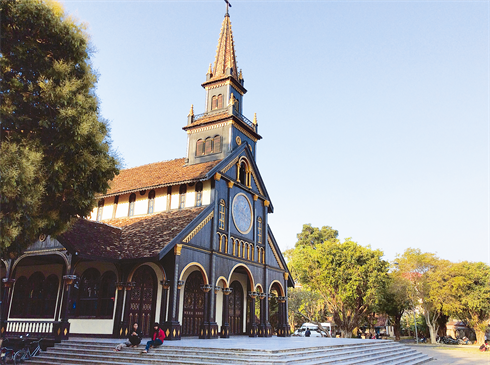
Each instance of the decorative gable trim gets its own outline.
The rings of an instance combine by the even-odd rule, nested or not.
[[[235,128],[237,129],[244,134],[254,142],[257,142],[258,139],[251,134],[242,127],[237,123],[236,122],[232,122]]]
[[[239,156],[238,156],[229,162],[229,163],[225,168],[221,170],[222,173],[226,173],[235,163],[236,165],[236,163],[241,156],[240,154]]]
[[[183,242],[188,243],[189,243],[192,238],[211,220],[214,216],[214,211],[215,210],[211,211],[209,215],[200,222],[191,232],[191,233],[186,236],[183,240]]]
[[[257,177],[255,173],[255,171],[252,167],[251,171],[253,178],[258,189],[260,193],[260,194],[264,196],[265,195],[261,187],[259,180],[258,181]]]
[[[285,269],[283,265],[275,248],[275,246],[270,237],[269,235],[268,237],[268,242],[271,249],[279,266],[282,270],[286,270]]]

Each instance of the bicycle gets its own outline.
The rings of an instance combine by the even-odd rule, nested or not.
[[[30,341],[24,340],[24,347],[15,353],[14,358],[14,364],[22,363],[26,360],[28,360],[32,357],[36,356],[40,353],[41,349],[40,342],[41,344],[42,339],[38,339],[40,340]],[[32,351],[30,350],[33,349]]]
[[[15,355],[16,351],[14,349],[5,347],[3,347],[1,348],[0,357],[0,363],[3,364],[15,364]]]

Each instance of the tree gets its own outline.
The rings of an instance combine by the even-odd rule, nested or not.
[[[401,319],[406,310],[411,308],[412,305],[410,301],[410,283],[407,278],[402,275],[398,269],[388,274],[386,285],[383,289],[379,306],[380,311],[388,315],[393,322],[394,328],[395,339],[400,341],[401,329]]]
[[[305,322],[307,322],[319,324],[327,321],[328,316],[328,312],[326,308],[325,303],[317,292],[314,292],[305,288],[293,288],[288,291],[288,309],[289,307],[288,320],[293,331],[298,326]]]
[[[87,216],[93,208],[95,195],[106,192],[109,182],[118,172],[118,164],[114,154],[109,151],[108,122],[101,118],[97,99],[94,92],[96,77],[91,69],[88,37],[81,26],[65,15],[60,4],[53,1],[18,1],[0,0],[1,26],[0,88],[2,96],[0,111],[1,126],[0,131],[1,152],[0,157],[0,253],[20,252],[33,242],[40,233],[55,235],[63,231],[74,216]]]
[[[380,251],[361,246],[349,239],[342,243],[337,240],[337,234],[328,236],[327,240],[320,242],[322,238],[315,240],[307,240],[308,244],[302,244],[304,237],[310,238],[322,230],[313,229],[312,234],[310,225],[304,225],[302,234],[298,235],[299,240],[294,249],[285,252],[293,276],[306,288],[318,293],[322,298],[329,312],[333,313],[333,320],[340,330],[343,337],[351,337],[353,328],[358,327],[359,322],[376,309],[380,296],[380,292],[386,278],[388,263],[380,258],[384,254]]]
[[[448,313],[453,298],[450,289],[450,270],[451,264],[449,261],[440,259],[435,255],[431,253],[422,253],[420,249],[414,249],[410,248],[405,251],[403,255],[397,257],[399,271],[411,282],[410,293],[411,299],[414,305],[420,305],[428,327],[431,340],[431,343],[436,343],[436,336],[438,329],[438,321],[442,313]]]
[[[485,331],[487,330],[490,318],[490,267],[482,262],[469,262],[465,261],[453,265],[451,269],[451,292],[455,299],[451,303],[449,310],[457,317],[466,323],[469,327],[473,328],[477,337],[477,342],[480,344],[484,342]]]
[[[297,241],[295,245],[296,247],[301,246],[314,246],[323,242],[336,240],[338,237],[338,231],[333,229],[329,226],[324,226],[320,229],[309,224],[303,224],[302,232],[297,235]]]

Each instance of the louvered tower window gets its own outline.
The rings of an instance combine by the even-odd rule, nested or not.
[[[196,156],[200,156],[204,155],[204,141],[201,139],[200,138],[197,142],[196,147]]]
[[[221,152],[221,136],[218,135],[214,137],[213,142],[213,153],[217,153]]]

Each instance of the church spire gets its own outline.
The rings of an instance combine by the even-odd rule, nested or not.
[[[214,79],[231,76],[238,81],[239,77],[237,67],[236,57],[231,26],[230,16],[227,9],[221,28],[213,71],[212,78]]]

